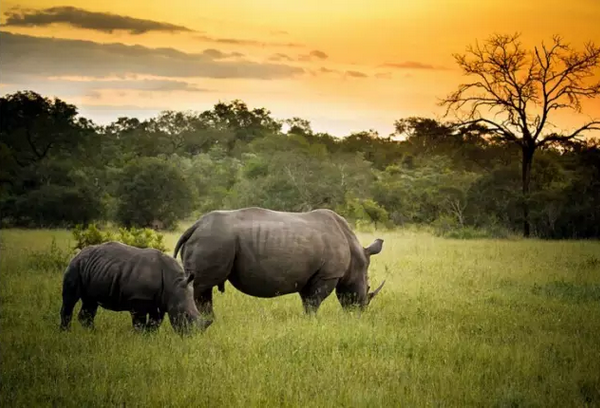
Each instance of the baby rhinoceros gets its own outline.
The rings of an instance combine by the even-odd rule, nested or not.
[[[114,311],[127,311],[131,313],[134,329],[139,330],[147,329],[156,330],[161,324],[166,312],[173,328],[179,334],[188,333],[193,326],[204,330],[211,324],[200,316],[193,298],[193,289],[190,285],[194,278],[193,274],[187,276],[175,259],[155,249],[142,249],[117,242],[110,242],[86,247],[72,259],[64,274],[63,284],[61,316],[61,328],[66,331],[70,326],[73,310],[80,298],[83,304],[77,318],[84,327],[92,328],[98,306]]]

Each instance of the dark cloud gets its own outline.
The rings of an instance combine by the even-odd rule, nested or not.
[[[283,53],[276,53],[269,57],[270,62],[271,61],[293,61],[293,58]]]
[[[399,69],[413,69],[434,70],[442,70],[446,68],[440,67],[436,67],[432,65],[419,62],[411,61],[407,61],[399,63],[386,63],[381,66],[383,67]]]
[[[296,43],[290,42],[268,42],[249,39],[225,38],[214,37],[206,35],[199,35],[195,37],[202,41],[216,43],[234,45],[250,46],[269,47],[288,47],[292,48],[303,47],[303,44]]]
[[[86,80],[50,79],[40,79],[30,78],[23,82],[14,82],[7,86],[8,93],[24,89],[32,89],[42,94],[51,95],[60,95],[61,97],[82,96],[99,99],[101,95],[100,91],[105,90],[117,90],[124,94],[128,91],[136,91],[141,93],[152,92],[170,92],[174,91],[185,92],[210,92],[213,90],[198,87],[198,86],[184,81],[144,79],[140,80],[135,79],[117,80]]]
[[[307,71],[311,73],[312,76],[327,75],[333,74],[338,75],[342,75],[343,73],[338,70],[324,67],[320,67],[322,68],[311,70],[313,69],[307,69]]]
[[[186,27],[157,21],[141,19],[109,13],[101,12],[93,12],[78,8],[65,6],[66,7],[54,7],[41,10],[12,10],[5,13],[7,18],[4,26],[15,26],[24,27],[45,26],[57,23],[67,24],[75,27],[100,31],[110,33],[116,30],[128,31],[132,34],[143,34],[151,31],[174,32],[188,32],[195,31]]]
[[[216,49],[205,49],[202,54],[206,56],[210,57],[214,59],[224,59],[233,57],[238,58],[243,57],[244,55],[238,52],[227,53]]]
[[[328,55],[322,51],[318,50],[312,50],[307,54],[299,55],[298,57],[298,61],[311,61],[315,59],[318,59],[323,60],[328,58]]]
[[[368,75],[364,73],[358,71],[348,70],[350,71],[346,71],[346,75],[350,77],[359,78],[364,78],[368,77]]]
[[[41,77],[60,76],[78,76],[101,77],[136,74],[169,77],[239,78],[268,80],[293,77],[304,73],[303,68],[277,63],[259,63],[241,59],[233,60],[225,60],[201,53],[186,53],[170,48],[149,48],[137,45],[131,46],[118,43],[104,44],[88,41],[36,37],[0,32],[0,66],[3,83],[10,83],[9,77],[17,75],[25,75]]]
[[[143,80],[123,80],[101,81],[95,80],[89,81],[85,81],[85,86],[93,88],[97,90],[102,89],[140,90],[141,91],[158,91],[162,92],[171,91],[200,92],[210,92],[210,89],[201,88],[196,85],[183,81],[169,80],[155,80],[145,79]],[[62,84],[75,81],[67,81],[61,80]]]
[[[309,54],[311,57],[315,57],[319,59],[327,59],[328,57],[328,55],[322,51],[318,50],[314,50],[309,53]]]

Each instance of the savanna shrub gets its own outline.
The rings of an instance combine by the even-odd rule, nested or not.
[[[149,228],[139,228],[132,227],[131,229],[121,228],[119,230],[118,241],[128,245],[140,248],[153,248],[165,252],[167,249],[164,244],[164,236]]]
[[[490,223],[491,224],[483,227],[478,227],[471,225],[461,225],[457,218],[451,215],[445,214],[438,217],[432,224],[434,234],[441,237],[453,239],[471,239],[494,238],[507,238],[510,234],[507,229],[496,224]]]
[[[76,245],[73,249],[83,249],[83,248],[91,245],[95,245],[114,240],[113,234],[109,231],[102,232],[97,228],[96,224],[92,224],[85,228],[79,224],[73,229],[72,233],[76,241]]]
[[[446,236],[453,231],[461,230],[463,227],[459,222],[456,217],[447,214],[443,214],[433,221],[431,225],[436,236]]]
[[[53,227],[71,226],[77,223],[87,223],[101,218],[104,210],[102,200],[93,192],[84,186],[64,186],[49,184],[29,191],[22,195],[14,196],[3,199],[1,203],[3,218],[11,219],[13,225],[22,226]]]
[[[79,224],[72,232],[76,242],[75,250],[84,248],[90,245],[95,245],[112,241],[117,241],[132,246],[140,248],[154,248],[164,252],[168,249],[164,246],[164,236],[161,234],[149,228],[137,228],[133,227],[129,229],[125,228],[119,228],[119,233],[113,233],[109,231],[101,231],[94,223],[84,228]]]
[[[28,263],[30,268],[40,271],[51,271],[64,270],[69,263],[73,255],[71,251],[60,248],[56,243],[55,237],[53,238],[50,247],[46,250],[34,251],[30,251],[28,259]]]
[[[343,216],[357,225],[364,227],[368,224],[373,224],[375,227],[380,226],[387,226],[389,223],[389,215],[387,211],[377,203],[370,199],[361,200],[352,198],[347,200],[345,204],[337,207],[337,211]]]

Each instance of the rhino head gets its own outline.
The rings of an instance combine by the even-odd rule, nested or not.
[[[384,280],[375,291],[370,292],[370,287],[368,283],[368,270],[371,256],[380,253],[382,249],[384,240],[378,238],[366,248],[361,248],[363,252],[353,253],[352,260],[349,269],[344,277],[341,279],[336,288],[336,295],[342,307],[346,309],[358,306],[362,311],[368,306],[373,298],[379,293],[385,282]]]
[[[193,295],[193,289],[192,285],[194,278],[194,274],[192,273],[184,279],[175,282],[168,308],[169,319],[174,330],[181,335],[190,333],[196,329],[205,330],[212,322],[203,319],[198,310]]]

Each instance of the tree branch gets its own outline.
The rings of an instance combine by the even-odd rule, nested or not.
[[[576,130],[568,135],[564,135],[552,134],[545,137],[536,145],[543,146],[551,142],[563,142],[571,140],[581,135],[582,132],[590,130],[596,130],[600,131],[600,121],[592,121]]]
[[[467,126],[475,124],[484,123],[493,126],[493,128],[486,128],[490,131],[502,137],[508,141],[516,142],[517,144],[521,145],[522,141],[514,135],[511,131],[507,129],[503,126],[495,122],[485,118],[479,118],[472,120],[464,121],[459,124],[461,126]]]

